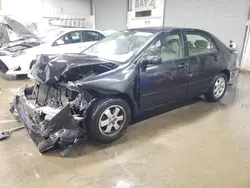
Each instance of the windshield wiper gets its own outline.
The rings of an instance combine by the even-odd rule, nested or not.
[[[81,53],[81,55],[85,55],[86,56],[96,58],[100,58],[96,55],[89,54],[83,53]]]
[[[98,59],[110,62],[116,63],[117,65],[118,61],[106,59],[96,55],[89,54],[83,53],[79,53],[82,55],[88,56],[89,57]]]

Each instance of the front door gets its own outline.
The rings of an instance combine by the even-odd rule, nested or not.
[[[220,56],[216,46],[212,39],[208,34],[200,32],[190,31],[189,32],[185,32],[186,36],[185,38],[187,42],[186,41],[188,51],[189,67],[189,71],[188,75],[189,79],[188,93],[191,95],[196,95],[200,93],[203,93],[209,86],[220,69]]]
[[[187,88],[188,80],[187,75],[188,71],[187,60],[184,56],[184,51],[183,38],[181,32],[175,32],[173,33],[163,34],[160,38],[153,43],[146,51],[144,56],[158,56],[162,57],[163,62],[159,65],[149,65],[145,68],[141,68],[140,73],[140,107],[142,111],[159,106],[163,105],[163,104],[177,100],[179,98],[184,97],[187,92]]]

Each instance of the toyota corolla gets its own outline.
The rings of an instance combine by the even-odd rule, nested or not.
[[[18,114],[41,153],[53,148],[69,149],[87,134],[94,139],[104,143],[112,142],[122,136],[127,128],[132,118],[145,111],[189,97],[196,97],[202,95],[210,102],[216,102],[221,100],[227,89],[228,82],[236,78],[238,71],[238,57],[237,50],[229,48],[213,35],[205,31],[193,29],[169,28],[141,28],[118,32],[106,38],[92,46],[80,54],[50,55],[42,55],[38,57],[31,71],[31,75],[35,80],[35,85],[31,87],[24,87],[14,98],[11,111]]]

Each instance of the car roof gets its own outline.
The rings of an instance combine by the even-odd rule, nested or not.
[[[142,28],[134,28],[129,30],[134,30],[144,32],[150,32],[156,34],[162,32],[169,32],[173,30],[177,30],[192,31],[206,32],[206,31],[199,29],[192,28],[188,28],[172,27],[146,27]]]
[[[87,28],[69,28],[59,27],[61,28],[57,28],[60,29],[69,31],[74,30],[93,30],[95,29]]]
[[[71,28],[57,27],[59,28],[55,28],[55,30],[60,30],[66,32],[74,31],[79,30],[83,31],[87,30],[101,32],[99,33],[104,33],[102,31],[94,29],[88,28]]]

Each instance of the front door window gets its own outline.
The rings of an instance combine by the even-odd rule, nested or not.
[[[163,62],[166,62],[172,60],[180,59],[184,57],[184,53],[181,36],[177,34],[173,35],[168,35],[159,39],[151,46],[149,48],[146,52],[147,55],[152,56],[158,56],[162,57]]]

